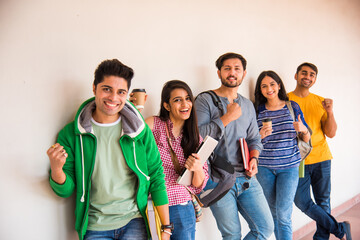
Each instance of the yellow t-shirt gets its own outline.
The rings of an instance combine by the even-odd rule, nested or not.
[[[328,146],[325,135],[322,128],[327,118],[327,114],[325,110],[322,105],[324,98],[317,95],[311,93],[306,97],[302,98],[297,96],[292,92],[288,94],[289,100],[295,101],[300,107],[304,115],[305,120],[313,132],[311,138],[313,148],[310,154],[305,160],[305,164],[307,165],[316,163],[332,159],[332,155]]]

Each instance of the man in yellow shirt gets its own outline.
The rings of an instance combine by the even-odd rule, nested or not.
[[[297,83],[295,90],[289,94],[289,99],[298,103],[310,128],[313,132],[311,138],[313,149],[309,155],[305,160],[305,177],[299,179],[298,189],[295,198],[295,203],[297,207],[316,222],[317,228],[313,239],[329,239],[330,232],[340,239],[351,240],[350,226],[349,222],[344,222],[338,223],[331,214],[330,200],[331,182],[331,162],[332,156],[326,140],[326,136],[330,138],[334,137],[336,133],[337,127],[333,112],[333,100],[315,95],[308,90],[315,84],[317,78],[318,70],[314,64],[308,63],[303,63],[297,69],[295,76]],[[312,199],[310,193],[310,185],[311,185],[314,198],[316,203]]]

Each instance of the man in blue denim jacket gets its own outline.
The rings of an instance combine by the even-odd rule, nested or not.
[[[273,231],[274,227],[272,217],[262,189],[255,176],[257,172],[257,159],[262,149],[262,146],[256,120],[256,115],[252,102],[237,93],[239,87],[246,75],[246,61],[241,55],[234,53],[226,53],[218,58],[216,62],[218,76],[221,80],[221,84],[220,88],[213,90],[220,99],[224,109],[224,114],[215,106],[211,96],[208,94],[202,94],[197,97],[195,103],[200,133],[202,137],[209,135],[216,139],[220,139],[218,146],[215,150],[215,154],[227,160],[233,166],[235,171],[236,181],[234,185],[227,194],[214,204],[210,206],[212,212],[216,220],[218,228],[222,235],[223,239],[241,239],[241,227],[238,212],[243,216],[249,225],[251,231],[247,234],[246,239],[265,239],[269,238]],[[241,154],[239,140],[241,138],[245,138],[248,144],[250,153],[250,168],[245,171]]]

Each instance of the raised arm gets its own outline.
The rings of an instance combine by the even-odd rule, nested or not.
[[[323,100],[322,104],[327,114],[327,117],[325,121],[322,121],[322,129],[326,136],[330,138],[332,138],[336,135],[337,127],[337,123],[336,123],[333,111],[333,100],[331,99],[324,99],[324,102]]]
[[[227,109],[226,113],[222,116],[220,118],[223,123],[224,126],[226,127],[228,124],[237,119],[242,115],[242,111],[241,108],[238,103],[234,102],[233,103],[229,103],[226,107]]]
[[[58,143],[57,143],[53,145],[47,150],[47,154],[49,158],[50,162],[51,174],[51,178],[54,182],[58,184],[62,184],[64,183],[66,179],[66,175],[63,170],[63,167],[66,162],[66,159],[68,155],[65,150],[63,146],[62,146]]]
[[[75,146],[75,138],[68,136],[72,136],[69,133],[73,132],[72,124],[69,124],[60,132],[57,141],[58,143],[54,144],[47,152],[50,162],[51,167],[50,177],[49,181],[52,188],[57,195],[61,197],[68,197],[72,194],[75,189],[75,166],[74,161],[75,157],[74,155],[73,146]]]

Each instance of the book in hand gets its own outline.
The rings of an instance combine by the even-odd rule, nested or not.
[[[151,197],[148,200],[148,204],[146,210],[146,216],[148,221],[151,238],[153,240],[161,240],[161,222],[159,214],[156,208],[153,204]]]
[[[198,154],[201,160],[201,164],[204,165],[204,164],[210,156],[211,154],[214,150],[218,143],[218,141],[213,138],[209,136],[206,136],[200,145],[196,153]],[[185,168],[180,176],[178,177],[177,182],[179,184],[184,185],[186,186],[191,185],[193,174],[193,172],[188,170]]]
[[[250,166],[249,165],[250,157],[247,143],[245,139],[246,138],[240,138],[239,140],[240,144],[240,148],[242,156],[244,168],[245,170],[249,170]]]

